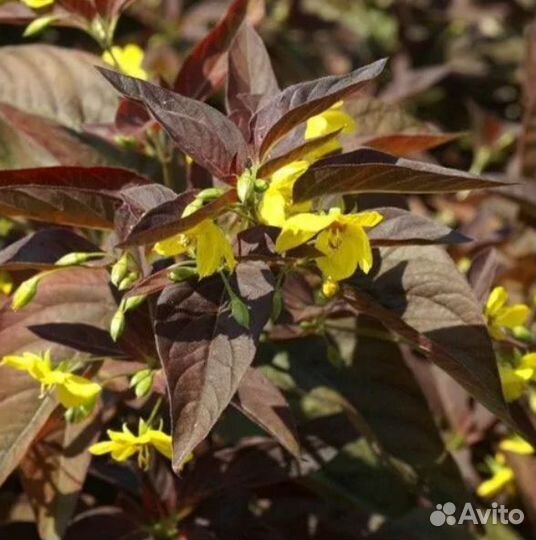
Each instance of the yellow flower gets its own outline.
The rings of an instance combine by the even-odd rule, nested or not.
[[[224,233],[212,220],[206,219],[191,229],[154,244],[154,250],[159,254],[165,256],[175,256],[187,253],[196,257],[197,272],[201,278],[209,276],[221,269],[224,265],[231,271],[235,268],[236,262],[231,245]]]
[[[530,310],[528,306],[523,304],[518,304],[511,306],[507,306],[508,298],[508,292],[502,287],[495,287],[491,293],[486,304],[485,312],[490,334],[495,340],[504,340],[507,336],[505,329],[512,329],[525,323],[530,315]]]
[[[315,259],[325,279],[335,282],[348,278],[360,267],[367,274],[372,266],[372,252],[369,240],[364,229],[376,226],[384,218],[377,212],[366,212],[345,215],[337,208],[332,208],[328,214],[301,213],[291,217],[283,224],[282,230],[276,242],[276,250],[280,253],[285,252],[305,243],[316,236],[314,247],[324,255]]]
[[[32,9],[39,9],[52,5],[54,2],[54,0],[21,0],[24,4]]]
[[[0,270],[0,294],[7,296],[10,294],[13,286],[13,283],[10,275],[7,271]]]
[[[534,370],[533,379],[535,375],[536,377],[536,353],[527,353],[520,358],[518,362],[519,367],[525,369],[530,369]]]
[[[354,119],[342,110],[343,102],[340,101],[324,112],[308,119],[304,136],[305,140],[310,140],[333,133],[340,130],[342,134],[352,134],[356,132],[356,123]],[[307,159],[314,161],[334,152],[341,150],[342,146],[338,140],[333,139],[309,155]]]
[[[137,44],[128,44],[124,47],[114,46],[110,50],[103,53],[102,57],[105,62],[120,69],[124,74],[144,80],[147,80],[148,75],[142,66],[144,59],[144,51]]]
[[[503,458],[499,456],[499,457],[495,463],[495,465],[492,477],[480,484],[477,489],[477,493],[481,498],[491,499],[496,497],[504,491],[506,490],[513,491],[515,487],[515,479],[514,472],[510,467],[506,466]]]
[[[521,437],[514,435],[514,436],[504,439],[499,443],[500,450],[522,455],[531,455],[535,453],[534,447]]]
[[[107,453],[111,453],[112,458],[119,462],[124,462],[134,455],[138,453],[138,463],[141,469],[147,469],[150,463],[151,455],[151,451],[155,450],[171,460],[172,455],[172,442],[170,436],[160,429],[154,429],[140,418],[138,429],[138,434],[134,435],[125,424],[122,431],[107,430],[109,440],[96,443],[89,448],[90,453],[94,455],[102,455]]]
[[[499,370],[503,391],[506,401],[510,402],[519,399],[523,394],[527,388],[534,374],[534,369],[527,367],[515,367],[505,364],[499,365]]]
[[[308,169],[309,165],[307,161],[302,160],[292,162],[277,170],[271,177],[269,186],[263,196],[259,209],[260,217],[265,224],[276,227],[281,227],[286,219],[287,213],[291,211],[292,203],[292,192],[295,181]],[[300,208],[294,208],[294,211],[300,211]],[[308,210],[301,205],[299,206],[304,210]],[[306,203],[309,207],[311,203]]]
[[[41,384],[42,394],[50,390],[55,390],[58,400],[65,408],[80,407],[91,407],[95,404],[96,400],[102,389],[100,385],[85,378],[69,372],[63,363],[57,367],[53,368],[49,351],[42,356],[27,352],[19,356],[13,355],[4,357],[0,364],[22,371],[26,372]]]
[[[337,282],[335,282],[328,278],[322,284],[321,290],[324,297],[328,299],[331,298],[336,295],[339,291],[339,286]]]

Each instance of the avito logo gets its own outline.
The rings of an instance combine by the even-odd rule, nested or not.
[[[476,508],[470,503],[466,503],[457,518],[457,508],[455,504],[451,502],[436,505],[436,509],[430,514],[430,521],[432,525],[439,527],[446,525],[451,526],[471,523],[476,525],[497,524],[509,524],[518,525],[524,521],[524,513],[519,509],[509,509],[504,505],[500,505],[497,503],[492,503],[491,508],[484,509]]]

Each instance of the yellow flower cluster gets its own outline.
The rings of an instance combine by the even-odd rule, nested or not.
[[[521,455],[533,455],[534,449],[528,442],[517,436],[505,439],[499,443],[499,451],[494,458],[488,460],[488,465],[492,474],[491,477],[480,484],[477,489],[477,494],[481,497],[487,499],[492,499],[505,492],[512,495],[515,491],[515,474],[513,469],[508,466],[504,452],[509,452]]]
[[[314,259],[324,278],[323,293],[329,297],[337,292],[338,282],[351,276],[359,268],[367,274],[372,266],[372,252],[366,229],[376,226],[384,218],[377,212],[345,214],[338,208],[332,208],[327,212],[313,213],[311,203],[294,204],[292,197],[294,183],[316,161],[343,148],[338,140],[334,138],[300,160],[292,162],[282,167],[266,179],[258,179],[268,184],[258,204],[257,210],[261,223],[282,229],[276,243],[276,251],[282,254],[310,241],[314,241],[314,247],[321,255]],[[212,220],[207,219],[191,229],[155,244],[154,249],[159,255],[172,256],[187,254],[196,259],[197,270],[200,277],[206,277],[225,267],[232,271],[235,265],[232,248],[223,231]],[[343,111],[341,102],[322,113],[309,119],[306,125],[304,137],[306,141],[336,133],[352,134],[356,129],[355,121]]]
[[[42,393],[43,397],[46,392],[54,390],[58,401],[67,409],[71,408],[84,407],[91,409],[94,405],[102,389],[100,385],[85,378],[69,372],[65,363],[61,363],[57,367],[53,367],[49,351],[42,356],[25,351],[22,355],[10,355],[3,358],[0,365],[7,366],[27,373],[34,379],[41,384]]]
[[[148,79],[147,71],[143,68],[144,58],[144,51],[137,44],[128,44],[123,47],[118,46],[114,46],[103,53],[102,58],[106,63],[118,69],[124,74],[144,80]]]

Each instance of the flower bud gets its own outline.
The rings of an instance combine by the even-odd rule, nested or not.
[[[154,378],[155,372],[150,369],[144,369],[137,372],[130,380],[129,387],[134,389],[136,397],[140,398],[146,396],[152,389]]]
[[[248,307],[237,295],[233,295],[231,299],[231,312],[234,319],[242,326],[247,329],[249,329],[250,323],[250,315]]]
[[[131,296],[125,299],[121,303],[121,308],[124,313],[135,309],[141,305],[146,299],[147,295],[134,295],[136,296]]]
[[[28,25],[24,30],[23,37],[30,37],[34,36],[38,34],[48,27],[48,26],[60,18],[56,16],[47,15],[36,18],[32,21]]]
[[[204,202],[207,202],[218,198],[223,195],[225,191],[221,188],[207,188],[199,192],[196,198]]]
[[[168,273],[168,277],[170,280],[178,283],[189,279],[198,275],[196,269],[191,267],[182,266],[172,270]]]
[[[137,271],[133,271],[128,273],[126,277],[122,279],[117,287],[119,291],[123,291],[131,288],[139,278],[139,274]]]
[[[255,180],[253,176],[249,170],[246,170],[238,179],[236,188],[239,200],[244,203],[249,200],[252,194],[255,187]]]
[[[36,294],[38,289],[39,282],[42,276],[41,274],[37,274],[37,275],[21,283],[14,293],[12,299],[12,309],[15,311],[22,309],[28,304],[32,301]]]
[[[55,266],[75,266],[89,261],[93,259],[103,257],[105,253],[91,253],[77,252],[73,252],[67,254],[63,256],[55,262]]]
[[[119,308],[114,315],[111,321],[109,333],[113,340],[116,341],[120,338],[124,331],[126,324],[126,320],[124,312]]]
[[[123,279],[127,276],[128,272],[129,262],[129,253],[124,253],[112,267],[110,275],[111,282],[117,287]]]
[[[271,318],[273,322],[276,322],[279,318],[281,314],[283,306],[283,296],[281,291],[279,288],[274,291],[272,302],[272,309]]]
[[[254,187],[255,187],[255,191],[261,193],[265,192],[268,188],[269,187],[269,183],[265,180],[261,179],[256,179]]]

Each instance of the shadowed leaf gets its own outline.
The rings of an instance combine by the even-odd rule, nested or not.
[[[67,229],[51,228],[36,231],[11,244],[0,251],[0,268],[7,270],[42,269],[53,267],[56,261],[65,255],[72,252],[99,252],[100,250],[95,244]]]
[[[456,244],[470,241],[467,237],[431,219],[423,217],[401,209],[395,208],[375,208],[383,217],[382,221],[367,233],[373,245],[418,244]]]
[[[462,190],[500,187],[506,183],[471,175],[467,173],[434,165],[398,158],[378,151],[365,149],[325,159],[309,169],[295,182],[293,194],[296,203],[327,194],[358,193],[362,192],[395,193],[431,193],[454,192]]]
[[[250,310],[251,319],[249,332],[231,316],[228,296],[220,278],[216,276],[196,283],[183,283],[170,286],[163,291],[157,304],[155,330],[159,354],[165,370],[171,405],[174,450],[173,463],[174,469],[178,471],[188,455],[207,435],[237,390],[244,375],[254,358],[260,334],[271,313],[271,300],[274,287],[272,274],[264,263],[250,262],[237,265],[233,286]]]
[[[307,119],[322,112],[341,100],[356,92],[373,79],[380,75],[385,65],[386,60],[381,60],[342,76],[330,76],[319,79],[290,86],[277,95],[256,113],[252,120],[254,128],[255,142],[261,161],[271,148],[288,133]]]
[[[228,179],[234,174],[242,172],[247,154],[247,145],[238,127],[230,120],[217,110],[199,101],[189,98],[152,84],[105,69],[99,69],[105,78],[120,92],[129,98],[140,101],[147,106],[158,122],[163,126],[180,150],[192,158],[195,162],[204,167],[213,175],[223,180]]]
[[[148,183],[146,179],[129,170],[104,167],[49,167],[45,168],[0,171],[0,212],[10,216],[18,216],[65,225],[99,228],[112,228],[115,211],[121,202],[118,195],[121,190],[133,186]]]
[[[291,411],[286,399],[279,389],[266,378],[259,369],[251,368],[246,371],[237,392],[236,405],[246,416],[259,425],[270,434],[285,448],[294,456],[299,457],[300,450]]]
[[[504,400],[495,354],[484,321],[481,308],[464,277],[457,270],[453,262],[443,250],[432,246],[387,248],[380,250],[381,260],[373,276],[356,279],[355,283],[360,288],[345,286],[344,297],[357,311],[365,313],[382,322],[387,328],[405,339],[450,375],[472,395],[503,420],[525,435],[528,440],[536,440],[533,429],[517,406],[508,406]]]

